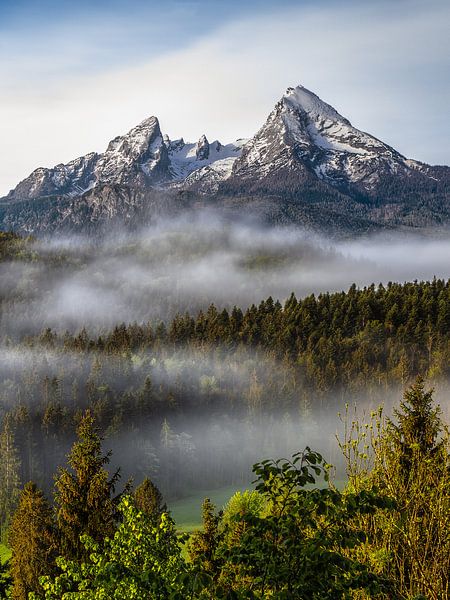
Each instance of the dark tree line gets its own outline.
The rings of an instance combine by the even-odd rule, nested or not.
[[[429,282],[394,284],[358,289],[353,285],[348,292],[310,296],[299,300],[293,295],[283,304],[270,298],[247,309],[218,310],[214,305],[196,315],[179,315],[167,324],[122,324],[93,337],[85,328],[76,334],[60,333],[47,329],[18,343],[6,340],[4,345],[15,353],[16,365],[2,371],[1,404],[3,411],[3,444],[13,435],[14,441],[6,455],[21,465],[15,472],[21,481],[36,480],[46,492],[52,487],[51,474],[57,469],[73,441],[79,412],[89,408],[128,475],[140,479],[151,474],[166,495],[173,496],[198,485],[199,464],[203,483],[209,486],[225,483],[242,483],[243,474],[256,459],[276,447],[279,453],[291,451],[305,426],[310,434],[312,421],[336,412],[341,402],[368,400],[375,406],[386,397],[387,388],[400,390],[412,378],[422,372],[435,381],[445,381],[450,373],[450,283],[439,279]],[[237,438],[241,449],[232,469],[226,457],[234,452]],[[10,469],[6,488],[15,488]]]
[[[443,375],[448,374],[450,315],[450,281],[435,279],[431,282],[393,283],[359,289],[354,285],[346,292],[312,295],[299,300],[293,294],[283,305],[270,297],[257,305],[252,305],[244,311],[238,307],[220,310],[213,305],[196,315],[180,314],[167,324],[122,324],[97,337],[91,337],[85,328],[77,334],[58,334],[50,329],[44,330],[39,338],[27,337],[28,347],[40,344],[47,347],[82,353],[87,351],[111,355],[146,350],[173,349],[190,344],[202,348],[211,346],[229,354],[238,350],[241,346],[269,351],[277,358],[291,360],[303,366],[319,387],[354,381],[356,374],[378,371],[394,378],[397,365],[402,361],[406,377],[433,367]]]

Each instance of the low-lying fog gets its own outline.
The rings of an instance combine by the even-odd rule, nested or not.
[[[244,308],[270,296],[283,302],[293,291],[299,298],[312,293],[346,290],[354,283],[360,285],[450,277],[450,235],[435,238],[403,233],[336,242],[293,228],[264,228],[255,224],[231,222],[211,213],[161,222],[132,233],[120,230],[98,239],[83,237],[36,239],[22,258],[0,263],[1,327],[0,354],[0,416],[22,401],[39,410],[48,404],[50,396],[72,410],[87,405],[89,384],[94,391],[96,411],[107,411],[112,424],[116,413],[123,423],[116,432],[111,424],[105,445],[114,449],[113,464],[124,466],[124,474],[139,478],[150,474],[170,497],[199,486],[249,482],[251,463],[268,456],[277,457],[309,446],[323,451],[327,459],[336,464],[340,461],[334,435],[340,424],[337,411],[349,397],[341,390],[329,410],[310,410],[318,398],[303,398],[280,363],[245,349],[246,355],[230,355],[226,360],[217,352],[210,355],[167,351],[159,355],[146,352],[123,359],[103,357],[101,368],[96,367],[95,356],[87,352],[78,355],[37,346],[29,347],[22,336],[49,328],[76,331],[86,326],[92,334],[121,322],[168,320],[177,312],[205,310],[212,301],[220,308],[238,305]],[[136,410],[133,398],[139,399],[148,376],[157,392],[153,397],[158,412],[142,421],[127,414],[129,406],[120,407],[123,397]],[[352,397],[360,410],[372,410],[382,398],[388,407],[401,398],[402,389],[380,389],[374,398],[367,393]],[[50,474],[64,459],[65,447],[52,454],[54,444],[49,437],[42,472]],[[68,446],[74,432],[61,434]],[[437,389],[436,400],[443,401],[442,392]],[[56,378],[55,388],[51,392],[51,378]],[[164,430],[165,416],[170,429]]]
[[[9,333],[40,330],[44,327],[75,330],[83,326],[97,328],[124,322],[170,319],[176,312],[195,311],[213,302],[220,307],[236,304],[244,308],[269,296],[283,301],[293,292],[299,297],[312,293],[345,290],[353,283],[362,286],[374,283],[450,277],[450,235],[436,239],[400,233],[343,242],[334,242],[294,228],[263,228],[256,225],[229,222],[214,214],[205,213],[164,221],[133,233],[116,231],[100,241],[82,237],[42,239],[34,243],[35,259],[27,262],[19,260],[0,264],[1,292],[4,297],[15,296],[15,303],[5,304],[1,320],[2,330]]]
[[[251,349],[243,349],[230,354],[192,348],[167,351],[142,351],[132,356],[103,356],[100,363],[96,354],[88,352],[80,354],[38,346],[32,348],[19,344],[0,347],[0,415],[24,403],[33,416],[51,407],[49,413],[36,430],[39,446],[30,445],[38,455],[36,459],[40,484],[50,491],[52,474],[63,461],[74,438],[72,427],[67,426],[66,416],[89,405],[102,426],[105,450],[113,450],[111,469],[121,467],[124,478],[133,477],[136,484],[148,475],[160,486],[169,501],[195,491],[225,485],[239,487],[249,485],[252,480],[251,464],[266,458],[288,457],[307,446],[319,451],[335,466],[338,480],[345,478],[344,460],[336,442],[336,434],[343,438],[346,406],[348,402],[348,424],[358,415],[366,423],[371,413],[383,402],[386,414],[391,414],[393,404],[398,404],[402,395],[401,385],[354,392],[331,392],[326,407],[321,407],[321,400],[312,392],[306,398],[284,365],[272,357]],[[448,387],[443,381],[436,391],[435,401],[443,403],[448,395]],[[146,381],[151,381],[151,391],[140,400]],[[37,476],[24,465],[24,479]],[[41,439],[40,427],[51,434]]]

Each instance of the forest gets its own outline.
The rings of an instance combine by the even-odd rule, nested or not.
[[[118,240],[112,264],[107,263],[110,246],[87,247],[77,242],[48,244],[9,233],[0,234],[0,269],[5,281],[0,294],[0,530],[2,543],[13,552],[2,572],[0,588],[17,600],[32,598],[356,598],[443,599],[448,592],[449,553],[448,408],[450,368],[450,280],[438,277],[402,283],[352,284],[344,291],[258,296],[286,276],[289,286],[297,269],[313,270],[328,263],[344,272],[349,263],[371,278],[376,272],[370,263],[344,262],[338,251],[294,236],[288,253],[276,238],[268,248],[259,234],[244,244],[235,230],[221,243],[235,262],[223,276],[235,286],[235,304],[213,290],[199,285],[199,294],[175,287],[172,261],[204,259],[209,265],[219,249],[205,231],[197,239],[165,230],[156,234],[156,252],[171,248],[163,269],[173,272],[161,282],[144,244],[130,246],[130,239]],[[223,508],[204,500],[202,528],[190,535],[181,532],[171,515],[170,504],[197,489],[216,489],[225,485],[237,490]],[[113,296],[105,267],[122,267],[119,294]],[[143,270],[128,280],[132,255]],[[65,291],[82,290],[74,307]],[[106,319],[95,319],[102,309]]]
[[[203,527],[189,536],[179,532],[156,485],[147,477],[134,491],[129,481],[118,490],[120,471],[108,473],[110,454],[103,454],[101,437],[90,410],[79,416],[77,436],[67,458],[68,466],[59,468],[54,481],[53,506],[34,482],[27,483],[18,495],[9,526],[8,538],[12,551],[11,563],[2,566],[0,574],[0,594],[19,599],[98,599],[103,598],[162,599],[189,598],[206,599],[283,598],[314,599],[353,598],[444,599],[449,593],[449,437],[438,406],[433,401],[433,390],[426,389],[420,377],[405,393],[392,419],[384,417],[381,410],[373,412],[368,421],[349,420],[338,444],[346,462],[347,482],[342,491],[330,479],[331,467],[321,454],[308,448],[293,454],[291,459],[266,459],[253,465],[254,488],[234,494],[220,512],[207,497],[202,505]]]

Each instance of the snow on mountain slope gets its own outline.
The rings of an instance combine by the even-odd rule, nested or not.
[[[164,178],[167,174],[168,161],[167,150],[164,143],[157,117],[150,117],[132,129],[125,136],[119,136],[110,142],[105,153],[100,158],[95,169],[96,181],[104,183],[137,183],[133,180],[137,177],[141,178],[143,173],[148,177],[156,182]]]
[[[315,173],[318,178],[329,184],[337,186],[356,184],[369,191],[387,174],[395,174],[400,171],[407,176],[411,168],[409,162],[399,153],[376,138],[353,127],[350,122],[317,96],[302,86],[289,88],[270,114],[266,122],[253,139],[244,147],[241,158],[233,166],[233,176],[244,178],[264,178],[282,168],[288,168],[292,170],[306,168]]]
[[[185,143],[183,139],[171,140],[162,133],[157,117],[149,117],[125,134],[112,140],[103,154],[92,153],[51,169],[38,168],[6,197],[6,203],[55,195],[76,198],[98,186],[119,184],[134,190],[153,188],[185,189],[204,194],[234,195],[248,192],[283,197],[287,194],[301,201],[307,191],[314,189],[317,194],[336,196],[336,190],[350,198],[377,197],[388,203],[401,193],[417,194],[417,190],[435,197],[439,194],[439,203],[447,192],[448,167],[432,167],[406,158],[388,145],[355,127],[332,107],[306,88],[299,86],[287,90],[253,138],[224,145],[216,140],[210,143],[204,134],[196,143]]]
[[[12,199],[17,198],[26,198],[30,199],[58,193],[74,196],[79,194],[92,187],[95,183],[94,171],[99,155],[95,153],[90,153],[83,157],[78,158],[66,164],[60,164],[51,169],[45,168],[38,168],[27,178],[18,184],[15,189],[11,191],[8,197]]]
[[[61,164],[51,169],[45,168],[38,168],[7,195],[9,199],[29,199],[52,195],[62,195],[72,197],[79,195],[99,184],[108,183],[115,183],[135,185],[143,184],[147,182],[156,183],[168,177],[168,153],[162,137],[157,117],[150,117],[132,129],[125,135],[117,137],[111,141],[103,154],[92,153],[74,160],[65,165]]]
[[[233,163],[240,154],[244,140],[240,140],[233,144],[222,145],[217,139],[210,144],[204,134],[197,143],[185,143],[183,139],[172,141],[161,133],[158,119],[152,116],[146,119],[127,133],[112,140],[103,154],[92,153],[65,164],[58,165],[52,169],[42,168],[37,169],[8,194],[10,199],[28,199],[57,194],[71,196],[79,195],[99,184],[122,184],[134,186],[172,184],[178,186],[196,171],[200,170],[198,178],[194,177],[191,182],[201,179],[205,182],[210,178],[216,182],[227,178],[230,174]]]
[[[230,176],[233,164],[240,155],[243,145],[248,141],[242,138],[234,143],[223,145],[217,140],[209,143],[206,136],[202,136],[196,144],[186,143],[181,139],[173,142],[168,142],[172,176],[174,181],[174,187],[189,187],[196,184],[197,189],[204,191],[216,191],[218,184]]]

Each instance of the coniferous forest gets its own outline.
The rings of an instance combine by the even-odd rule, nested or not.
[[[1,292],[0,443],[0,522],[2,543],[12,556],[0,569],[0,596],[17,599],[124,598],[301,598],[445,599],[449,593],[449,519],[448,407],[450,367],[450,280],[439,278],[401,283],[351,284],[343,291],[272,295],[248,303],[245,293],[231,304],[205,290],[187,297],[167,283],[144,294],[130,291],[129,321],[115,319],[121,312],[112,307],[111,319],[98,323],[83,308],[84,295],[70,314],[56,302],[55,281],[69,274],[73,281],[92,269],[98,249],[67,246],[47,247],[41,242],[11,234],[0,234],[0,266],[6,282]],[[197,490],[214,490],[225,486],[236,490],[223,507],[204,499],[201,525],[188,535],[174,519],[169,506]],[[284,272],[291,259],[277,249],[258,249],[238,258],[243,275],[256,285],[254,294],[265,290],[264,273]],[[300,266],[314,257],[314,266],[338,259],[331,250],[309,245],[295,248]],[[211,251],[208,240],[173,240],[174,261],[187,251],[197,259]],[[137,250],[122,243],[117,255],[131,257]],[[47,303],[49,321],[41,319]],[[98,303],[109,300],[103,289]]]
[[[0,600],[450,600],[450,174],[448,128],[450,2],[443,0],[212,0],[0,0],[0,430]]]

